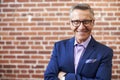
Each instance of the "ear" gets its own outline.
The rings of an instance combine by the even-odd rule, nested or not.
[[[94,19],[92,23],[93,25],[94,27],[95,21]]]

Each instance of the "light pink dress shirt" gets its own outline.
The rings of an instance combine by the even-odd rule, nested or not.
[[[79,45],[75,39],[74,46],[74,60],[75,70],[75,74],[76,72],[76,68],[77,70],[78,64],[80,59],[84,53],[86,48],[87,48],[87,46],[89,43],[91,39],[91,36],[89,36],[87,40],[84,42],[80,44]]]

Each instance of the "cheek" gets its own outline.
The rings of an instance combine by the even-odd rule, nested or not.
[[[92,31],[93,27],[93,25],[92,25],[88,27],[89,31]]]
[[[71,24],[70,24],[72,32],[73,31],[75,30],[75,27]]]

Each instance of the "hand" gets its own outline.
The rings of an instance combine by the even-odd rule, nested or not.
[[[58,77],[60,80],[62,80],[62,79],[66,73],[64,72],[59,72]]]

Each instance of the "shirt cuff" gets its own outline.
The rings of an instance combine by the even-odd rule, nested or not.
[[[62,78],[61,80],[65,80],[65,76],[63,77]]]

